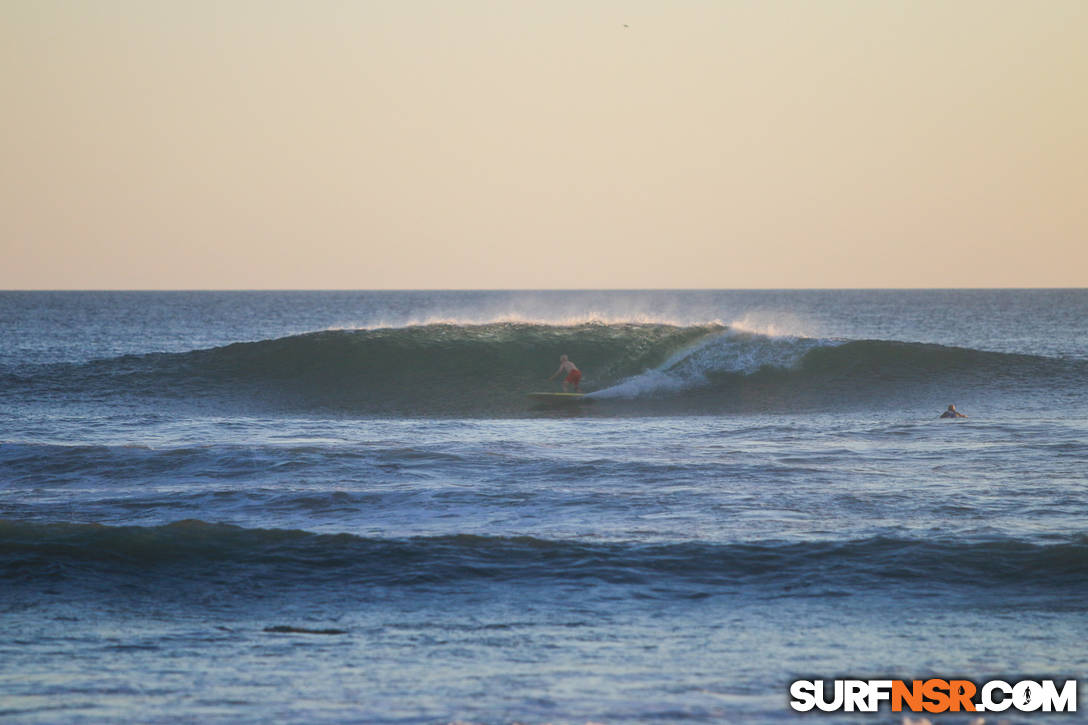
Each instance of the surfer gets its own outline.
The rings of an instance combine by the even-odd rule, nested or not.
[[[569,360],[567,354],[560,355],[560,365],[556,372],[549,376],[548,381],[563,373],[567,373],[563,381],[563,387],[565,393],[569,384],[573,384],[575,392],[580,392],[579,384],[581,377],[581,372],[573,362]]]
[[[940,418],[967,418],[968,416],[956,410],[955,406],[952,404],[950,404],[947,410],[943,412],[940,416]]]

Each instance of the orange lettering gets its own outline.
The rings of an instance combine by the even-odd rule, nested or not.
[[[892,682],[891,703],[891,708],[893,712],[902,712],[904,700],[910,712],[917,712],[921,711],[923,707],[922,688],[921,689],[922,681],[918,680],[913,680],[910,689],[903,680],[896,680]]]
[[[957,713],[961,710],[968,712],[975,712],[975,707],[971,699],[976,693],[976,686],[971,682],[967,680],[953,680],[949,682],[950,688],[950,710]]]
[[[942,679],[931,679],[924,682],[922,690],[923,694],[930,702],[926,702],[923,706],[926,712],[935,713],[941,713],[947,711],[949,707],[949,697],[947,693],[949,687],[949,683]]]

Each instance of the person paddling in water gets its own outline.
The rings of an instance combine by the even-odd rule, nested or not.
[[[560,355],[560,365],[556,372],[549,376],[548,380],[552,380],[557,376],[561,374],[566,373],[563,383],[564,393],[568,388],[568,384],[573,384],[575,392],[580,392],[580,386],[581,372],[573,362],[569,360],[567,354]]]
[[[948,409],[941,414],[940,418],[967,418],[967,416],[957,410],[953,404],[948,405]]]

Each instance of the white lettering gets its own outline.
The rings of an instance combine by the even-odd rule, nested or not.
[[[892,684],[892,680],[873,680],[869,681],[870,687],[868,701],[868,712],[877,712],[880,706],[880,702],[890,700]]]
[[[867,711],[866,703],[867,699],[866,693],[868,689],[866,681],[856,680],[849,680],[845,682],[845,711],[849,712],[858,711],[864,712]]]
[[[977,708],[986,711],[1002,712],[1006,710],[1012,705],[1012,701],[1011,697],[1013,690],[1012,686],[1008,683],[1000,680],[993,680],[985,684],[981,691],[981,697],[983,708]],[[993,696],[994,691],[1000,691],[1003,695],[1002,699],[994,701]]]
[[[1017,682],[1013,689],[1012,699],[1016,709],[1022,712],[1032,712],[1038,710],[1042,705],[1042,688],[1038,683],[1028,680]]]
[[[1059,693],[1053,680],[1044,680],[1042,684],[1045,701],[1044,710],[1048,712],[1052,711],[1063,712],[1076,712],[1076,705],[1077,685],[1076,680],[1066,680],[1060,693]]]
[[[817,706],[821,711],[828,712],[833,712],[838,710],[843,706],[844,698],[844,689],[842,680],[835,680],[833,689],[834,697],[831,701],[826,700],[825,683],[823,680],[816,680],[818,694],[817,697]]]
[[[795,711],[804,712],[810,711],[816,705],[815,684],[811,681],[799,680],[792,683],[790,689],[790,694],[793,699],[790,704]]]

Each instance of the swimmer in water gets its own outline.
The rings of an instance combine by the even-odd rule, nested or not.
[[[580,386],[581,372],[573,362],[569,360],[567,355],[564,354],[560,356],[560,365],[556,372],[549,376],[548,380],[552,380],[557,376],[565,372],[566,376],[563,381],[563,389],[566,393],[568,389],[568,384],[573,384],[575,392],[580,392]]]
[[[943,412],[940,416],[941,419],[948,418],[967,418],[968,416],[956,410],[955,406],[952,404],[950,404],[947,410]]]

